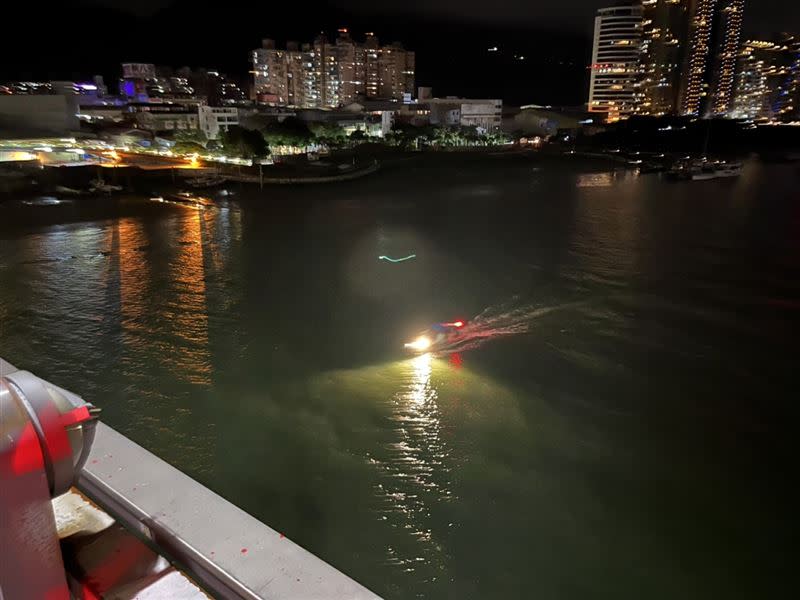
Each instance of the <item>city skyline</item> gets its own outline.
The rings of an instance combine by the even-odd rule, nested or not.
[[[518,104],[536,103],[562,105],[578,104],[583,101],[590,41],[585,35],[556,32],[538,26],[499,27],[422,21],[406,18],[367,17],[332,8],[323,2],[284,7],[274,14],[259,4],[242,12],[234,0],[225,13],[244,16],[219,22],[193,7],[177,3],[151,17],[141,18],[114,8],[98,7],[76,11],[74,6],[55,6],[51,18],[42,24],[36,53],[20,53],[0,74],[4,80],[87,80],[99,73],[110,81],[118,77],[120,62],[138,62],[214,69],[245,80],[251,67],[248,54],[266,38],[274,38],[281,46],[288,40],[310,40],[322,30],[334,38],[336,30],[345,26],[358,35],[371,31],[386,42],[399,41],[417,52],[416,78],[418,85],[431,86],[440,94],[480,97],[499,96]],[[9,45],[22,47],[30,42],[23,30],[11,30]],[[441,50],[448,47],[458,48],[459,60]],[[560,82],[558,86],[542,86],[540,79]],[[499,46],[501,51],[489,55],[486,48]],[[476,69],[484,73],[480,79],[473,76]]]
[[[511,105],[536,104],[563,106],[585,105],[590,81],[592,38],[586,34],[593,24],[594,10],[584,13],[582,7],[596,8],[614,4],[600,1],[561,3],[578,8],[572,18],[571,34],[559,17],[527,25],[524,18],[500,27],[493,18],[480,26],[470,19],[471,3],[464,4],[464,10],[445,22],[438,10],[424,11],[413,1],[402,11],[370,10],[356,2],[320,1],[268,10],[257,5],[242,14],[238,0],[226,4],[226,14],[248,15],[219,25],[193,9],[183,0],[155,0],[145,3],[149,8],[143,16],[125,6],[120,7],[95,0],[78,0],[76,5],[53,7],[53,19],[44,22],[36,53],[21,53],[0,72],[0,80],[58,80],[88,81],[97,73],[110,82],[118,78],[120,62],[142,62],[170,66],[176,69],[186,66],[220,71],[244,86],[249,80],[252,66],[247,54],[265,38],[274,38],[280,46],[293,39],[311,39],[322,30],[333,38],[337,29],[345,26],[359,35],[371,31],[387,42],[397,40],[416,51],[415,84],[434,88],[437,94],[471,97],[501,97]],[[748,4],[742,36],[752,39],[774,39],[775,34],[755,28],[764,21],[765,7],[790,34],[800,29],[791,7],[769,2]],[[12,29],[8,38],[12,46],[27,44],[23,30]],[[525,8],[501,2],[489,12],[506,14]],[[441,48],[457,48],[458,61]],[[92,36],[73,33],[92,31]],[[499,51],[492,53],[486,50],[497,47]]]
[[[763,119],[796,120],[800,103],[800,43],[790,33],[742,39],[746,21],[745,0],[631,0],[598,10],[594,22],[594,40],[587,107],[590,112],[597,113],[610,123],[633,116],[741,117]]]

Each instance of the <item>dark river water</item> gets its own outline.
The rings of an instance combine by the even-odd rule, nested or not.
[[[155,202],[148,193],[101,199],[11,199],[0,204],[0,356],[86,397],[102,408],[104,421],[387,598],[776,598],[789,588],[798,559],[797,433],[800,299],[800,176],[795,167],[749,163],[740,179],[675,184],[598,165],[517,157],[423,156],[396,163],[363,180],[323,186],[239,189],[206,207]],[[470,344],[459,354],[407,356],[402,345],[435,321],[469,318]],[[398,264],[377,258],[411,256]]]

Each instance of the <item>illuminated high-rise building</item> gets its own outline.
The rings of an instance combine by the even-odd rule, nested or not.
[[[305,44],[301,47],[295,42],[288,42],[286,59],[288,64],[286,69],[287,83],[287,102],[288,106],[305,107],[319,106],[319,90],[315,85],[316,79],[313,74],[313,55],[309,44]]]
[[[274,40],[268,39],[263,40],[262,47],[253,51],[251,55],[255,99],[260,102],[282,106],[293,106],[305,108],[337,106],[339,99],[339,84],[336,54],[333,46],[322,36],[316,39],[314,45],[305,44],[301,47],[295,42],[288,42],[286,49],[276,49]]]
[[[781,120],[787,121],[800,122],[800,39],[794,38],[791,48],[793,65],[788,79],[786,92],[787,102],[781,113]]]
[[[347,104],[355,101],[360,96],[365,95],[365,47],[355,43],[349,34],[348,29],[340,29],[335,44],[339,69],[340,87],[340,100],[342,104]]]
[[[363,44],[356,43],[350,36],[347,29],[340,29],[336,40],[333,44],[321,33],[312,44],[304,44],[299,50],[296,43],[288,43],[285,50],[277,49],[273,40],[264,40],[261,48],[252,51],[251,56],[255,99],[261,102],[307,108],[333,108],[349,104],[363,97],[400,100],[415,90],[415,54],[396,43],[382,48],[373,34],[368,33]]]
[[[405,50],[401,44],[396,42],[390,45],[381,48],[378,60],[378,70],[379,76],[378,97],[397,100],[402,100],[405,93],[411,94],[414,90],[415,62],[415,53]]]
[[[692,0],[690,23],[679,107],[680,113],[686,115],[725,116],[732,109],[736,62],[741,34],[744,0]]]
[[[402,85],[402,89],[398,90],[402,95],[402,97],[411,96],[414,94],[416,87],[416,55],[414,51],[406,50],[405,53],[405,68],[403,72]]]
[[[741,46],[738,58],[734,103],[730,116],[735,118],[777,120],[792,120],[797,113],[795,106],[800,83],[800,41],[790,35],[784,35],[775,41],[761,40],[747,40]]]
[[[642,9],[640,3],[630,2],[623,5],[599,9],[595,20],[595,24],[588,107],[588,112],[601,113],[607,122],[614,122],[628,117],[633,113],[635,107],[642,25]]]
[[[747,40],[742,45],[739,57],[739,66],[736,81],[735,102],[732,114],[733,118],[752,119],[764,118],[769,112],[770,78],[769,74],[774,67],[776,44],[770,41],[754,40]]]
[[[744,0],[643,0],[643,32],[640,59],[640,77],[637,96],[637,113],[657,116],[671,114],[707,116],[725,116],[731,111],[733,104],[735,73],[743,18]]]
[[[717,0],[693,0],[691,11],[688,37],[686,41],[686,53],[681,82],[679,109],[680,114],[689,115],[699,115],[702,100],[708,95],[708,76],[712,39],[712,28],[714,20],[714,11]]]
[[[716,29],[716,37],[714,45],[714,53],[711,63],[712,70],[710,96],[706,114],[712,116],[727,116],[733,108],[735,85],[735,75],[743,22],[744,0],[717,0]]]
[[[277,104],[288,104],[287,73],[287,51],[276,48],[274,40],[264,39],[262,43],[262,47],[253,51],[252,56],[254,83],[254,90],[257,100]]]
[[[364,45],[365,53],[365,95],[369,98],[375,98],[379,96],[380,78],[379,58],[380,54],[380,47],[377,37],[372,33],[367,33]]]
[[[643,115],[660,116],[677,113],[678,107],[678,100],[689,22],[689,5],[691,0],[642,0],[642,40],[640,48],[639,69],[639,81],[637,85],[635,113]]]
[[[318,90],[319,107],[336,107],[340,105],[341,80],[339,68],[338,55],[335,45],[330,43],[325,34],[319,34],[313,44],[313,63],[315,80],[315,86]]]

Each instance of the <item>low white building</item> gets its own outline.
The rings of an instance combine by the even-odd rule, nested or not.
[[[424,103],[430,108],[430,124],[435,125],[459,125],[467,127],[476,127],[479,131],[486,132],[495,131],[500,128],[502,119],[502,99],[472,99],[447,97],[449,98],[428,98]]]
[[[198,107],[199,126],[209,140],[216,139],[219,135],[220,131],[227,131],[231,125],[239,125],[238,109],[233,107],[212,107],[202,105]]]

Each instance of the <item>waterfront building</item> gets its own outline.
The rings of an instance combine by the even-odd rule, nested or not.
[[[679,113],[685,115],[726,116],[732,107],[735,70],[741,32],[744,0],[695,0],[692,4],[689,31],[679,104]]]
[[[429,111],[428,120],[431,125],[475,127],[482,132],[498,131],[502,122],[502,99],[471,99],[452,97],[445,98],[430,98],[426,99],[423,106]]]
[[[598,10],[595,23],[588,107],[589,112],[601,113],[606,121],[613,122],[629,117],[633,113],[635,108],[640,48],[642,31],[642,8],[640,3],[630,2],[623,5]]]
[[[688,35],[689,0],[642,0],[642,38],[639,61],[639,81],[636,94],[636,114],[655,116],[662,116],[676,113],[681,79],[685,41]]]
[[[640,52],[640,75],[637,93],[637,114],[660,116],[672,114],[695,116],[726,116],[732,110],[736,66],[743,19],[744,0],[643,0],[642,42]]]
[[[777,85],[777,92],[772,107],[774,120],[796,123],[800,122],[800,37],[784,34],[780,41],[781,49],[784,57],[779,68],[776,73]]]
[[[792,36],[785,35],[775,41],[750,39],[744,42],[739,52],[735,91],[735,98],[731,116],[735,118],[775,120],[791,120],[794,116],[800,69],[800,42]]]
[[[715,52],[711,58],[711,93],[706,114],[708,116],[728,116],[733,107],[735,87],[735,75],[743,22],[744,0],[718,0],[716,38],[714,46]]]
[[[700,110],[701,99],[708,95],[708,87],[707,82],[709,57],[712,40],[712,28],[714,17],[714,8],[715,0],[696,0],[690,14],[689,32],[686,41],[686,53],[681,80],[679,107],[680,114],[695,115],[699,114]]]

